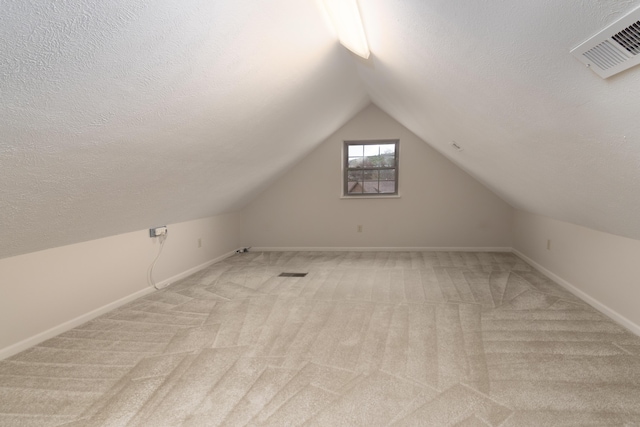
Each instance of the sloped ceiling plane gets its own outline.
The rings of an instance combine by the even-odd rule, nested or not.
[[[4,227],[0,258],[146,228],[154,224],[178,222],[238,210],[365,106],[374,103],[516,208],[630,238],[640,239],[640,66],[603,80],[569,54],[570,49],[639,5],[640,1],[488,1],[359,0],[359,5],[372,56],[363,61],[339,45],[319,0],[203,0],[163,1],[131,0],[54,2],[11,0],[3,2],[0,18],[0,221]],[[453,140],[465,149],[459,153],[450,146]]]

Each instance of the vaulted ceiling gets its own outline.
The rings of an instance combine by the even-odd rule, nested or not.
[[[200,0],[166,1],[132,0],[47,2],[38,0],[6,0],[0,14],[0,222],[3,226],[1,257],[237,210],[371,101],[517,208],[640,240],[640,66],[603,81],[568,54],[570,48],[638,5],[638,1],[601,0],[562,2],[547,0],[529,1],[359,0],[372,55],[368,61],[360,60],[339,46],[317,0]],[[456,153],[449,144],[454,140],[465,149]]]

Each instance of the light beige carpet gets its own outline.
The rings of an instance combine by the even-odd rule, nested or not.
[[[623,426],[640,425],[640,340],[510,254],[433,252],[385,253],[272,252],[239,254],[181,281],[30,349],[0,363],[0,426],[231,426],[254,425],[287,426],[303,425],[332,426]],[[280,272],[309,272],[306,278],[279,278]]]

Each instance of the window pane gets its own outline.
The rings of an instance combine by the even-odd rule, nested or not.
[[[348,156],[351,157],[363,156],[364,154],[364,146],[362,145],[349,145],[348,148]]]
[[[378,181],[379,173],[378,171],[374,170],[365,170],[367,171],[363,171],[363,175],[364,181]]]
[[[388,155],[383,155],[381,156],[380,165],[383,167],[391,167],[395,166],[395,157],[394,155],[386,154]]]
[[[362,175],[363,171],[353,170],[348,170],[347,177],[348,175],[348,181],[361,181],[363,180],[363,176]]]
[[[383,170],[379,171],[380,180],[383,181],[391,181],[395,180],[395,173],[396,173],[395,169],[385,169],[387,170]]]
[[[379,184],[379,189],[380,193],[394,193],[396,190],[395,185],[395,181],[380,181]]]
[[[346,170],[343,170],[347,195],[397,194],[397,143],[377,143],[355,142],[355,144],[346,143],[347,149]]]
[[[382,165],[382,158],[379,156],[368,156],[364,158],[364,163],[365,167],[381,167]]]
[[[361,194],[362,192],[362,183],[355,181],[353,182],[349,182],[348,185],[348,194]]]
[[[364,193],[370,193],[368,194],[375,193],[375,194],[379,193],[378,185],[378,181],[365,181],[364,184]]]
[[[380,153],[380,145],[374,144],[376,145],[365,145],[364,148],[364,155],[367,156],[378,156]]]
[[[363,157],[350,157],[349,160],[349,168],[359,168],[363,166]]]
[[[395,155],[395,144],[384,144],[379,146],[380,148],[380,154],[390,154]]]
[[[378,185],[379,175],[379,171],[374,170],[372,171],[363,171],[364,182],[363,193],[379,193]]]
[[[347,194],[358,194],[363,192],[363,171],[352,171],[348,171]]]

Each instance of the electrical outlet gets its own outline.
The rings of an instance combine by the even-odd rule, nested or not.
[[[198,240],[198,248],[201,248],[202,246],[202,240],[200,237]]]
[[[168,234],[168,230],[166,226],[159,226],[161,227],[150,228],[149,231],[150,237],[157,237]]]
[[[357,232],[361,232],[363,231],[363,227],[362,225],[358,225],[357,228]]]
[[[549,251],[551,250],[551,240],[549,239],[548,238],[547,243],[546,249]]]

